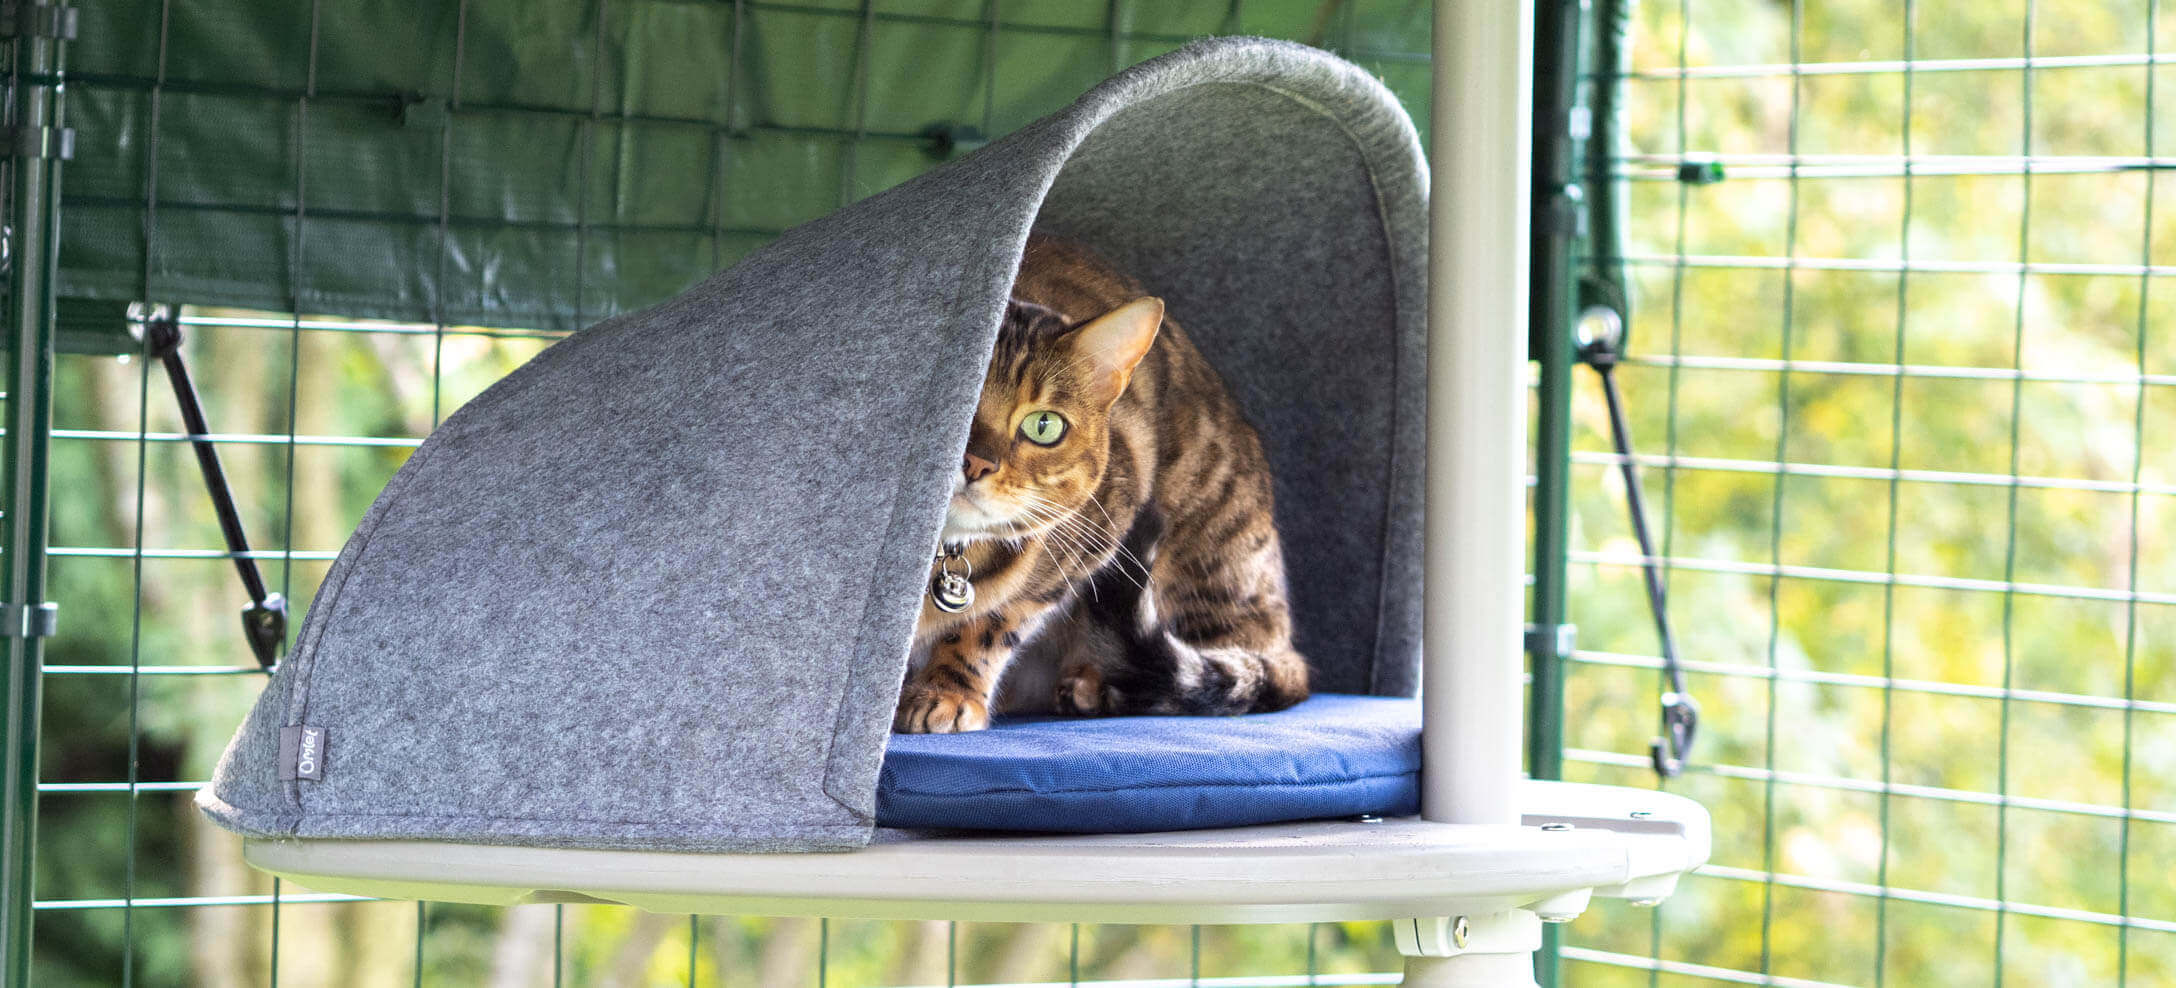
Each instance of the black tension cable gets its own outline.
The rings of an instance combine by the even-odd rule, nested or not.
[[[1602,385],[1614,443],[1625,490],[1631,525],[1640,549],[1644,580],[1669,687],[1660,698],[1662,735],[1650,742],[1650,758],[1654,771],[1665,777],[1675,777],[1684,771],[1697,730],[1699,707],[1687,689],[1667,609],[1666,592],[1660,562],[1649,527],[1624,406],[1614,373],[1621,358],[1624,337],[1622,316],[1606,306],[1596,306],[1583,313],[1579,321],[1578,348],[1580,358],[1595,370]]]
[[[171,308],[158,308],[145,323],[143,337],[147,352],[162,363],[173,388],[188,438],[202,472],[225,542],[251,603],[241,614],[245,637],[260,666],[269,672],[276,665],[286,632],[287,605],[282,594],[268,591],[250,548],[236,505],[196,392],[181,353],[182,332]]]

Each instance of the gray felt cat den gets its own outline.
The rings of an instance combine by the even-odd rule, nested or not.
[[[555,345],[445,421],[391,481],[332,567],[296,641],[198,801],[214,820],[247,836],[251,863],[318,890],[482,902],[612,900],[654,909],[949,918],[1199,922],[1398,919],[1413,984],[1513,984],[1543,918],[1569,918],[1596,892],[1656,899],[1707,856],[1707,816],[1696,804],[1653,792],[1518,781],[1526,143],[1521,5],[1473,2],[1439,7],[1435,181],[1460,199],[1437,207],[1431,260],[1427,172],[1411,122],[1389,92],[1353,65],[1301,46],[1240,38],[1200,42],[1117,75],[1067,108],[934,172],[810,223],[666,304],[604,322]],[[877,781],[926,574],[980,379],[1024,241],[1032,228],[1087,242],[1166,298],[1231,385],[1270,448],[1300,639],[1323,691],[1411,697],[1426,682],[1422,819],[1304,823],[1175,834],[1075,837],[936,835],[875,829]]]

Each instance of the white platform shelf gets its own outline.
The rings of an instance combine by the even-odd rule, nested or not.
[[[665,913],[738,913],[894,919],[1152,923],[1243,923],[1404,919],[1531,910],[1545,919],[1569,919],[1595,894],[1651,901],[1667,895],[1680,875],[1706,862],[1710,847],[1708,814],[1691,800],[1653,791],[1529,781],[1520,788],[1526,811],[1523,827],[1443,824],[1410,819],[1322,822],[1159,834],[1078,836],[931,836],[890,832],[866,849],[846,853],[726,854],[531,848],[424,841],[251,839],[244,850],[249,863],[313,891],[489,904],[608,901]]]

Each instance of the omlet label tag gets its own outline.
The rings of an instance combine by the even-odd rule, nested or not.
[[[299,780],[322,781],[327,751],[327,729],[315,726],[302,725],[283,727],[281,732],[280,779],[288,781]]]

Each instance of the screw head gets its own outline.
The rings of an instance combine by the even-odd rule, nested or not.
[[[1582,351],[1598,351],[1614,354],[1620,349],[1626,333],[1622,316],[1613,309],[1606,306],[1594,305],[1581,312],[1574,326],[1575,345]]]
[[[1453,943],[1456,947],[1462,949],[1466,947],[1469,940],[1470,929],[1468,919],[1462,915],[1455,918],[1453,922],[1451,932]]]

